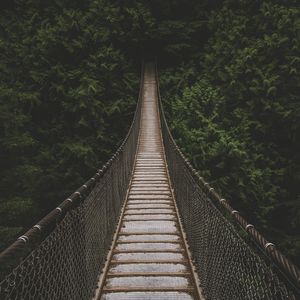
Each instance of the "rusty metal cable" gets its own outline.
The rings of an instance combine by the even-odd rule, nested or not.
[[[122,204],[125,198],[134,162],[140,125],[141,101],[143,82],[142,76],[139,99],[134,119],[128,134],[120,147],[108,162],[91,178],[74,193],[0,254],[1,265],[18,259],[19,263],[7,272],[0,284],[0,299],[87,299],[93,297],[99,277],[99,271],[103,266],[120,213]],[[159,95],[160,107],[161,128],[168,167],[182,221],[204,294],[206,299],[297,299],[299,283],[299,269],[294,265],[250,224],[202,178],[186,159],[176,144],[169,130],[163,111],[163,107]],[[238,227],[233,225],[230,219],[225,216],[227,212],[255,243],[250,243],[241,235]],[[258,245],[257,249],[252,245]]]
[[[143,76],[141,76],[139,98],[133,121],[127,135],[119,148],[107,163],[91,178],[76,191],[0,254],[1,267],[7,268],[6,274],[0,284],[0,299],[88,299],[92,297],[96,289],[99,273],[103,266],[120,213],[123,202],[125,198],[134,162],[138,139],[141,110],[141,98],[143,91]]]
[[[277,249],[274,244],[269,242],[255,229],[254,225],[250,224],[224,199],[205,181],[191,165],[180,150],[172,136],[166,120],[158,86],[162,131],[170,175],[172,180],[174,189],[191,249],[198,268],[199,275],[203,285],[203,289],[208,299],[294,299],[299,294],[300,272],[298,268]],[[239,233],[236,227],[232,226],[228,218],[224,217],[224,212],[229,213],[240,227],[241,226],[260,249],[254,249],[250,247]],[[217,209],[218,204],[223,210]],[[263,255],[258,254],[263,250]],[[268,257],[267,261],[264,256]]]

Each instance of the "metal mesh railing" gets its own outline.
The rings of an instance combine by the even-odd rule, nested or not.
[[[162,132],[168,167],[177,203],[187,237],[188,242],[200,280],[202,290],[206,300],[219,300],[224,299],[228,300],[239,299],[268,299],[272,300],[287,299],[295,299],[298,294],[299,270],[259,233],[252,224],[248,224],[245,219],[214,191],[192,167],[178,148],[169,130],[164,114],[161,100],[159,95],[161,124]],[[241,228],[230,222],[227,213],[244,229],[243,233],[248,234],[249,242],[240,234]]]
[[[138,139],[143,85],[143,67],[142,72],[139,99],[133,122],[127,136],[118,150],[102,169],[97,173],[77,191],[26,233],[0,255],[1,264],[21,258],[21,262],[0,282],[0,299],[76,299],[91,299],[97,287],[98,277],[103,267],[118,219],[123,201],[126,195],[134,162]],[[26,248],[31,248],[30,254],[23,259]],[[40,243],[35,242],[40,239],[44,238]]]
[[[127,136],[121,146],[105,166],[65,201],[22,236],[0,255],[1,264],[6,264],[11,260],[21,259],[20,263],[0,281],[0,299],[90,299],[96,290],[99,274],[103,266],[126,194],[135,156],[139,131],[143,75],[142,79],[139,98],[134,120]],[[204,295],[206,300],[235,299],[296,299],[297,287],[299,280],[299,270],[290,262],[250,224],[209,186],[197,173],[186,160],[176,145],[168,128],[160,102],[161,125],[169,171],[178,205]],[[224,215],[219,208],[224,208],[255,242],[258,248],[251,247],[239,233],[238,229]],[[31,253],[25,255],[29,247]],[[284,270],[282,275],[278,269]]]

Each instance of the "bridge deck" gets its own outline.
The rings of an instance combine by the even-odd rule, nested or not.
[[[100,285],[100,299],[111,300],[116,299],[120,300],[127,299],[178,299],[182,300],[189,299],[199,299],[198,291],[195,284],[196,280],[186,246],[175,202],[171,190],[165,158],[160,129],[154,67],[150,65],[146,65],[144,77],[144,91],[139,142],[135,165],[127,199],[125,203],[117,232],[111,251],[108,257],[108,263],[103,273]]]

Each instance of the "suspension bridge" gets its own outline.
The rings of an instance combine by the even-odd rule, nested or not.
[[[11,262],[19,261],[8,270],[0,283],[0,299],[120,299],[176,299],[180,300],[197,299],[296,299],[299,295],[300,270],[294,265],[235,210],[197,173],[183,155],[173,139],[168,127],[160,98],[156,65],[152,63],[146,63],[142,70],[139,98],[133,122],[125,139],[111,159],[91,178],[68,198],[19,238],[0,255],[1,264],[10,266]]]

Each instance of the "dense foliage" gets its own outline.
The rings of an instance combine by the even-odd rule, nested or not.
[[[117,6],[108,6],[103,11],[104,1],[94,1],[89,6],[80,1],[55,1],[19,1],[17,5],[1,14],[1,27],[4,29],[0,45],[1,59],[0,97],[1,101],[1,130],[0,149],[1,153],[0,190],[0,229],[1,247],[7,246],[15,236],[38,220],[93,174],[115,150],[129,127],[138,91],[139,61],[135,64],[131,62],[118,44],[127,39],[113,28],[122,28],[121,22],[131,22],[130,16],[123,16]]]
[[[222,8],[210,14],[208,21],[209,37],[203,49],[195,50],[195,56],[178,67],[167,70],[161,77],[161,86],[168,110],[172,129],[178,143],[200,173],[216,187],[222,195],[228,198],[234,206],[263,231],[268,238],[276,242],[282,250],[299,263],[300,245],[299,231],[300,223],[299,181],[300,177],[299,154],[300,107],[299,103],[300,61],[299,56],[300,10],[291,6],[275,4],[274,1],[240,1],[238,6],[235,1],[226,1]]]
[[[300,224],[299,185],[299,106],[299,9],[293,0],[279,1],[213,0],[119,1],[97,0],[82,1],[58,0],[53,1],[31,0],[17,0],[4,3],[0,19],[2,34],[0,41],[0,64],[2,73],[0,79],[1,118],[0,157],[1,168],[0,190],[0,231],[1,247],[6,246],[17,235],[52,208],[94,172],[116,148],[129,126],[137,95],[139,62],[142,54],[147,57],[158,56],[161,72],[160,78],[162,94],[172,130],[178,143],[200,173],[266,234],[269,239],[274,241],[296,261],[300,251],[300,240],[297,230]]]

